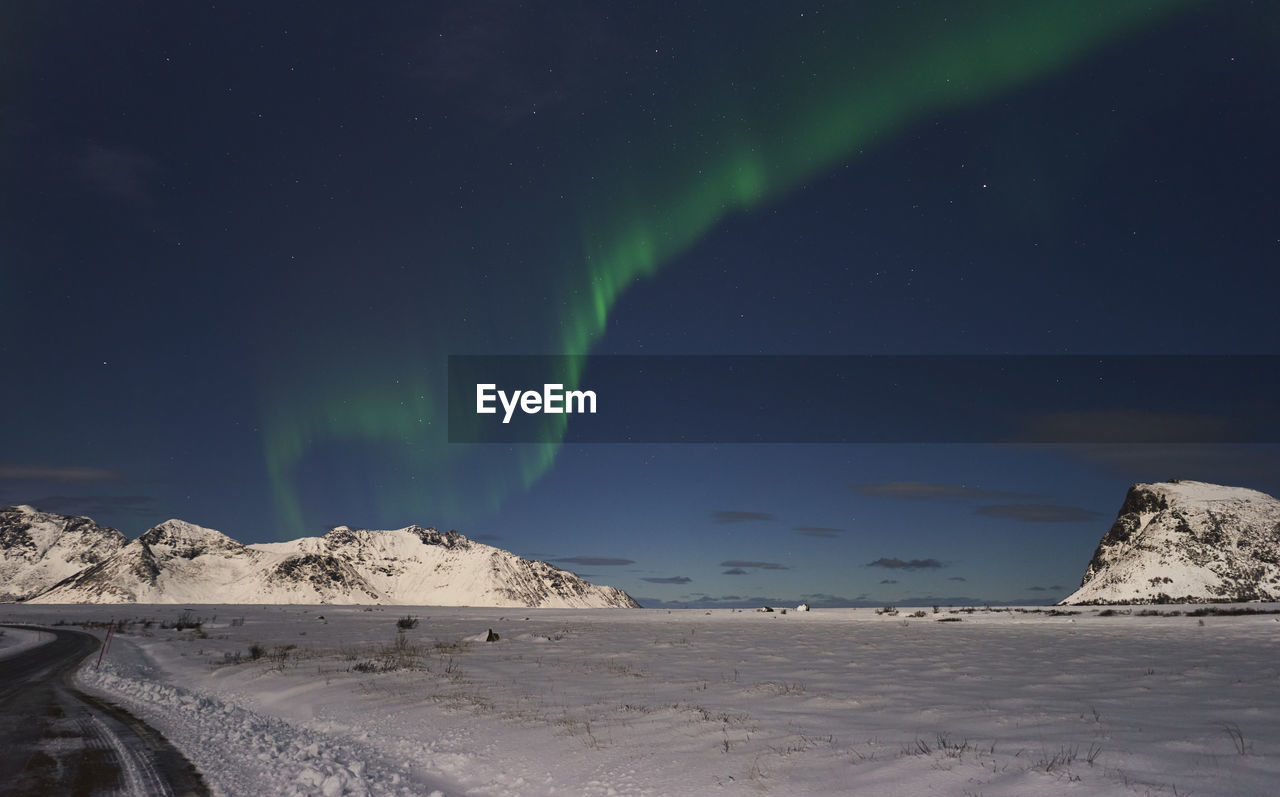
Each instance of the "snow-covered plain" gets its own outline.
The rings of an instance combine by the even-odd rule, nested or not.
[[[571,610],[302,606],[193,606],[200,629],[172,630],[183,609],[171,606],[9,606],[0,607],[0,620],[39,623],[132,620],[113,640],[100,671],[86,663],[79,676],[83,686],[125,705],[171,737],[221,794],[488,795],[822,795],[1275,794],[1280,766],[1280,614],[1230,617],[1142,616],[1139,611],[1191,611],[1193,606],[1134,607],[1131,614],[1099,615],[1107,609],[1082,607],[1063,615],[1014,611],[880,615],[868,608],[762,613],[725,610]],[[419,625],[400,632],[398,618],[416,615]]]

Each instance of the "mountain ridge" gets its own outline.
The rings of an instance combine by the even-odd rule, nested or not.
[[[125,535],[116,529],[98,525],[88,518],[41,512],[28,505],[0,507],[0,602],[23,600],[35,596],[53,584],[96,564],[112,555],[127,543]]]
[[[5,599],[42,603],[328,603],[566,608],[633,608],[639,605],[622,590],[591,583],[568,571],[471,540],[456,531],[442,532],[416,525],[394,530],[354,529],[340,525],[321,537],[306,537],[286,542],[245,545],[221,532],[176,519],[163,521],[131,541],[118,531],[97,526],[91,520],[40,513],[26,506],[0,509],[0,539],[12,538],[16,544],[0,546],[0,564],[25,586]],[[37,536],[49,537],[48,527],[57,525],[84,530],[92,539],[109,538],[75,569],[61,558],[41,569],[38,556],[20,556],[33,547],[25,542],[23,522],[38,515],[41,523]]]

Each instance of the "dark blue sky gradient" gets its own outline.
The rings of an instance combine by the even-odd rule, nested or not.
[[[419,5],[16,3],[0,12],[0,297],[0,352],[8,379],[0,403],[0,501],[93,516],[132,535],[175,515],[251,542],[322,532],[330,525],[449,527],[531,557],[630,559],[623,565],[563,564],[630,592],[647,605],[888,602],[1052,601],[1072,590],[1131,482],[1190,477],[1280,492],[1276,446],[716,445],[567,445],[536,469],[520,447],[450,448],[444,435],[443,368],[448,354],[560,353],[557,343],[592,289],[582,268],[589,221],[661,216],[660,210],[609,192],[637,173],[664,185],[696,184],[740,118],[772,126],[797,75],[840,96],[831,51],[870,71],[901,68],[896,52],[925,52],[958,11],[952,3],[914,2],[857,13],[824,5],[647,3],[624,11],[592,3]],[[1061,65],[960,105],[926,109],[750,209],[727,214],[648,278],[627,284],[590,349],[594,354],[1276,354],[1280,108],[1279,12],[1269,3],[1177,3],[1075,53]],[[1107,5],[1079,3],[1082,20]]]

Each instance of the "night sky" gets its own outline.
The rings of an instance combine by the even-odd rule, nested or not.
[[[448,355],[1278,354],[1280,6],[1266,2],[691,3],[51,3],[21,0],[0,5],[0,349],[5,375],[0,426],[0,501],[89,516],[134,536],[170,516],[218,529],[248,544],[323,533],[337,523],[377,529],[434,524],[630,591],[644,605],[1048,602],[1071,592],[1131,482],[1191,478],[1280,492],[1280,448],[1274,445],[748,444],[449,444],[445,376]]]

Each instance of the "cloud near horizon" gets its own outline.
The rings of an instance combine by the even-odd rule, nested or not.
[[[840,528],[809,526],[796,526],[792,528],[796,533],[807,536],[822,538],[833,538],[838,536],[845,530]]]
[[[944,500],[959,501],[984,499],[989,500],[1006,500],[1027,499],[1035,496],[1025,493],[994,490],[958,485],[908,481],[878,483],[863,483],[850,485],[850,490],[863,496],[895,498],[905,500]]]
[[[683,576],[675,576],[673,577],[645,577],[640,580],[650,583],[661,584],[687,584],[691,582],[691,578]]]
[[[1201,443],[1169,444],[1146,443],[1142,444],[1073,444],[1045,446],[1045,450],[1055,450],[1065,457],[1099,467],[1115,478],[1131,482],[1135,473],[1160,474],[1179,474],[1205,482],[1249,486],[1260,481],[1275,481],[1280,479],[1280,459],[1275,456],[1274,447],[1251,444],[1205,444]],[[1115,497],[1118,504],[1124,493],[1118,490]]]
[[[730,568],[758,569],[769,570],[787,570],[791,568],[778,563],[742,560],[728,560],[720,563],[720,566]]]
[[[634,564],[634,560],[620,558],[606,557],[577,556],[561,558],[554,561],[567,562],[575,564],[593,566],[620,566]]]
[[[72,482],[109,481],[122,479],[122,474],[116,471],[104,468],[83,466],[49,466],[25,464],[0,464],[0,481],[39,481]]]
[[[945,567],[940,561],[935,558],[903,560],[896,558],[882,558],[866,564],[867,567],[880,567],[890,569],[912,570],[923,569],[933,569]]]
[[[709,513],[714,522],[721,524],[728,524],[745,522],[768,521],[775,520],[775,516],[769,513],[753,511],[735,510],[717,510]]]
[[[974,513],[982,516],[1013,520],[1024,522],[1045,523],[1088,522],[1100,520],[1104,517],[1101,513],[1081,507],[1050,504],[1000,504],[978,506]]]
[[[1073,444],[1079,441],[1090,441],[1097,444],[1142,444],[1167,445],[1183,443],[1196,444],[1215,444],[1228,439],[1233,426],[1233,419],[1223,415],[1196,413],[1119,410],[1095,410],[1046,413],[1026,420],[1013,442],[1028,441],[1044,444]]]
[[[154,498],[150,496],[138,495],[56,495],[43,497],[26,503],[41,511],[65,515],[88,516],[112,513],[123,513],[133,515],[142,515],[153,511]]]

